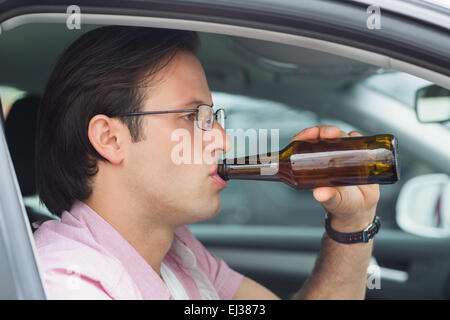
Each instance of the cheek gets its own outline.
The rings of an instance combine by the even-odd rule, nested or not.
[[[167,157],[167,144],[164,144],[155,137],[150,137],[148,136],[146,141],[143,141],[133,144],[129,152],[126,165],[128,168],[127,170],[130,174],[130,179],[135,179],[134,183],[142,185],[148,185],[147,181],[161,181],[159,175],[163,172],[167,171],[167,168],[170,163],[170,158]],[[133,181],[129,182],[133,184]]]
[[[193,129],[181,128],[174,123],[164,123],[164,127],[159,123],[148,122],[148,128],[152,128],[147,134],[147,140],[137,144],[132,149],[133,165],[138,167],[136,174],[139,175],[139,168],[141,168],[141,176],[145,172],[158,180],[163,185],[172,185],[174,190],[179,190],[178,185],[183,183],[183,187],[188,187],[194,185],[198,186],[200,178],[205,175],[205,169],[203,165],[199,164],[195,164],[195,152],[200,150],[200,161],[205,147],[205,143],[198,142],[197,151],[195,148],[195,134]]]

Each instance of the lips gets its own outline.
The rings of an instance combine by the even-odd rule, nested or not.
[[[211,171],[209,175],[211,176],[212,175],[217,174],[218,169],[218,165],[215,165],[214,169]]]
[[[227,181],[225,181],[219,176],[217,172],[218,170],[218,166],[216,165],[214,170],[210,173],[210,176],[213,181],[214,182],[222,189],[226,188],[227,186]]]

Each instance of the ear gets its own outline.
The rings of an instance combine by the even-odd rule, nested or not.
[[[88,129],[88,137],[90,142],[97,152],[111,163],[114,164],[120,164],[124,159],[124,150],[126,142],[126,130],[125,125],[120,122],[116,119],[114,119],[102,114],[95,115],[90,121]]]

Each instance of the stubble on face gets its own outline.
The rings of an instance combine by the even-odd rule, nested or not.
[[[154,214],[168,223],[182,225],[207,220],[216,216],[221,209],[220,194],[208,174],[214,165],[200,164],[184,164],[176,165],[171,160],[171,152],[178,142],[170,140],[173,131],[180,128],[185,128],[193,135],[195,129],[191,123],[181,118],[184,114],[166,114],[145,116],[144,124],[146,140],[133,146],[131,150],[131,169],[134,180],[129,181],[139,193],[142,203],[151,208],[155,209]],[[197,58],[190,53],[180,52],[173,59],[158,75],[158,83],[146,93],[147,99],[144,107],[146,111],[178,109],[195,109],[197,105],[185,105],[191,101],[201,101],[207,104],[212,104],[211,96],[203,69]],[[194,146],[193,136],[190,148]]]

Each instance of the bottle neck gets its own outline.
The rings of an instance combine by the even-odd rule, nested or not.
[[[278,173],[279,167],[279,160],[278,153],[273,153],[268,155],[261,155],[231,159],[225,160],[223,164],[218,164],[218,174],[225,180],[235,179],[246,180],[259,180],[278,181],[279,179]]]

